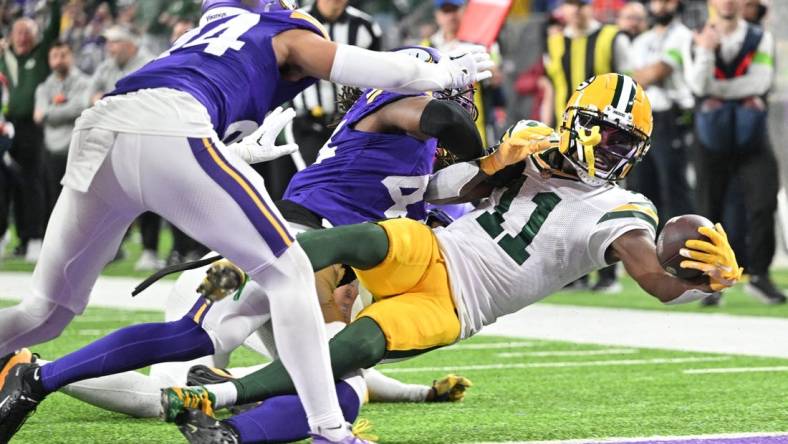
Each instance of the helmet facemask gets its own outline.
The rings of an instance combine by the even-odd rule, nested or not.
[[[472,85],[462,89],[447,89],[433,92],[433,98],[440,100],[446,100],[454,102],[461,106],[461,107],[467,111],[473,121],[477,120],[479,116],[479,111],[474,100],[474,88]]]
[[[584,182],[593,186],[600,186],[621,180],[628,174],[634,164],[642,159],[650,147],[650,138],[634,127],[630,122],[631,118],[610,107],[601,112],[585,108],[569,107],[566,112],[573,112],[574,116],[569,123],[569,127],[563,126],[562,130],[569,133],[569,143],[566,150],[561,152],[575,169],[579,178]]]

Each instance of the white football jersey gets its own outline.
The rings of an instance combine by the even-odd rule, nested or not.
[[[540,158],[532,157],[522,175],[508,184],[508,188],[496,189],[488,200],[475,211],[464,216],[446,228],[435,231],[447,264],[452,291],[462,322],[462,338],[470,337],[501,316],[515,312],[561,289],[567,284],[593,271],[607,266],[605,254],[612,242],[625,233],[634,230],[646,230],[653,239],[656,231],[657,216],[653,205],[643,196],[612,185],[594,187],[574,179],[542,176],[547,167]]]

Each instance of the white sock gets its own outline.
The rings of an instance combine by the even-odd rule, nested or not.
[[[63,387],[60,391],[74,398],[103,409],[140,418],[154,418],[160,416],[161,410],[161,398],[160,391],[164,384],[159,378],[148,376],[135,371],[131,371],[123,373],[76,382]],[[40,359],[36,361],[42,365],[48,362]]]
[[[276,261],[264,270],[250,276],[264,288],[269,298],[272,325],[279,356],[291,378],[306,412],[311,431],[324,429],[338,436],[337,441],[349,436],[350,432],[344,427],[345,421],[339,406],[330,364],[327,338],[316,292],[314,278],[309,259],[296,242]]]
[[[215,395],[216,401],[213,409],[219,409],[234,406],[237,398],[237,390],[235,386],[232,382],[226,382],[224,383],[207,385],[206,388]]]
[[[364,378],[367,385],[369,400],[375,402],[425,402],[428,394],[432,388],[428,386],[413,384],[407,384],[386,376],[374,369],[368,369],[363,371]]]

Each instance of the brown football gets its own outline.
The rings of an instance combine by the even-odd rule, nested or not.
[[[680,263],[687,258],[680,256],[680,249],[685,247],[685,242],[692,239],[701,240],[709,240],[698,232],[698,228],[704,226],[712,227],[715,225],[705,217],[698,215],[681,215],[673,218],[667,221],[660,234],[657,239],[656,249],[659,262],[666,271],[675,276],[682,279],[691,280],[699,278],[702,274],[700,271],[692,269],[685,269],[680,267]]]

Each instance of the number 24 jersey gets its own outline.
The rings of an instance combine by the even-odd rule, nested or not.
[[[608,266],[604,255],[614,240],[631,230],[646,230],[651,237],[655,236],[657,217],[654,207],[644,196],[630,192],[612,184],[601,187],[593,187],[577,180],[552,177],[546,179],[541,175],[546,166],[537,156],[531,156],[522,175],[503,188],[496,189],[488,200],[475,211],[464,216],[445,229],[435,231],[447,264],[454,299],[460,313],[463,339],[471,336],[501,316],[515,312],[560,290],[567,284],[593,271]]]

